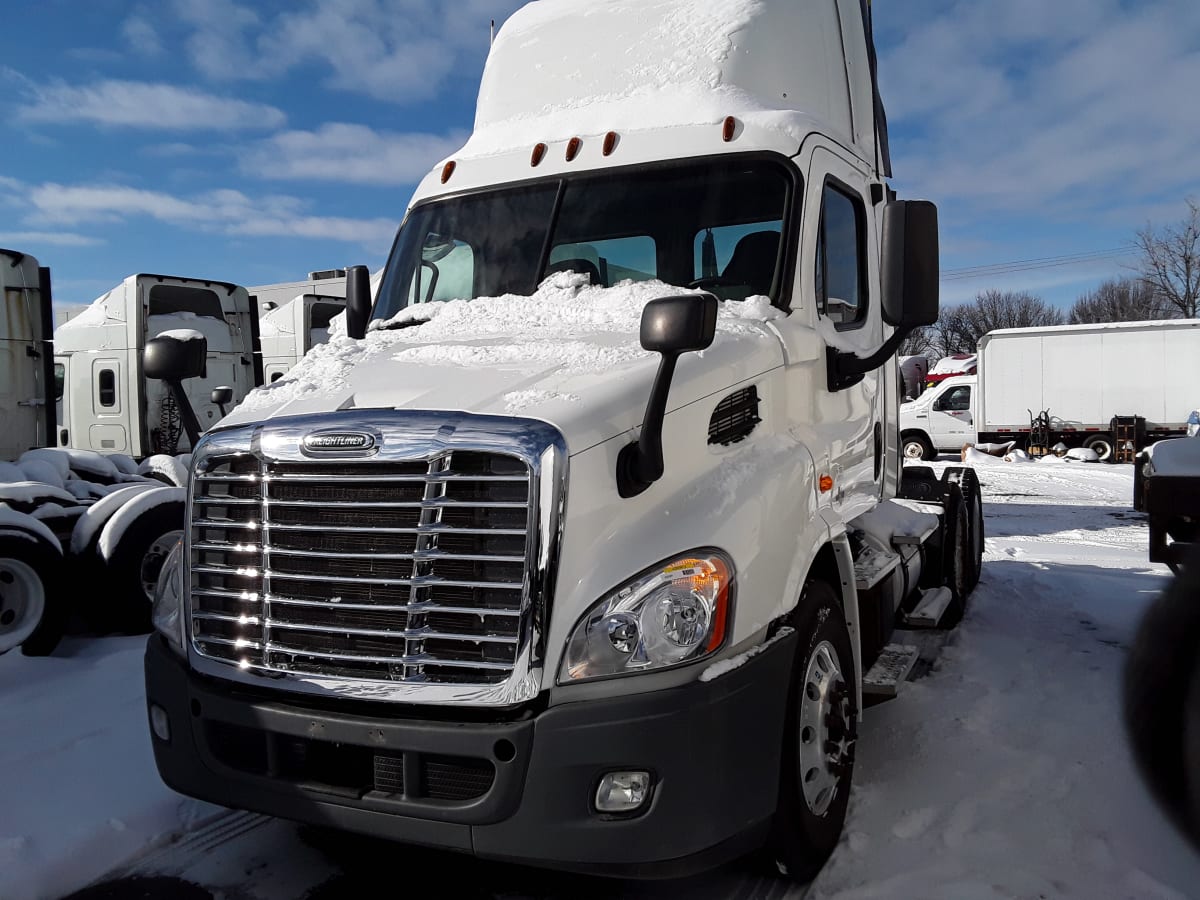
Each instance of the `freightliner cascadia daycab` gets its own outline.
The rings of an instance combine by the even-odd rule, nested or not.
[[[472,138],[421,182],[404,217],[373,304],[364,266],[348,269],[346,334],[334,334],[279,381],[259,389],[202,439],[192,459],[187,533],[159,581],[146,672],[149,723],[159,772],[173,789],[218,803],[486,857],[609,875],[659,875],[707,868],[764,845],[793,878],[812,878],[836,845],[845,817],[864,696],[888,694],[915,651],[895,641],[897,625],[952,626],[979,574],[983,533],[978,484],[970,470],[900,469],[897,346],[911,328],[937,318],[937,232],[932,204],[894,199],[866,5],[855,0],[543,0],[520,9],[500,30],[485,65]]]

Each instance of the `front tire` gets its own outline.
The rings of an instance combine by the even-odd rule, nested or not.
[[[40,535],[21,530],[0,533],[0,654],[19,647],[26,656],[41,656],[50,654],[60,641],[65,624],[65,609],[59,589],[59,574],[62,569],[62,551]]]
[[[781,760],[779,796],[769,846],[776,868],[799,883],[813,880],[838,844],[844,825],[852,777],[857,729],[857,711],[853,655],[845,619],[833,589],[821,580],[809,581],[800,599],[796,621],[800,637],[792,675]]]
[[[929,440],[922,435],[913,433],[904,435],[901,442],[901,451],[905,460],[915,461],[936,459],[936,452]]]
[[[143,510],[118,536],[108,533],[120,522],[114,515],[100,535],[99,544],[112,546],[104,565],[107,602],[106,616],[113,630],[128,634],[148,633],[151,629],[151,609],[155,584],[166,558],[174,544],[182,537],[185,513],[184,501],[173,499]]]

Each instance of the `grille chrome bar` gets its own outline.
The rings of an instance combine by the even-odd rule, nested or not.
[[[507,672],[513,669],[513,664],[484,661],[466,661],[438,658],[425,653],[402,657],[355,654],[343,654],[297,648],[272,642],[267,645],[267,649],[271,652],[330,660],[340,660],[363,663],[376,663],[392,665],[400,664],[406,667],[427,666],[480,669],[499,672]]]
[[[558,546],[557,531],[543,535],[543,521],[558,527],[567,453],[556,430],[540,422],[398,411],[322,416],[318,430],[366,419],[378,420],[375,455],[355,457],[307,453],[302,440],[315,427],[294,419],[209,433],[194,454],[186,547],[190,566],[187,627],[192,665],[206,674],[254,684],[266,674],[275,688],[412,702],[463,702],[475,705],[512,705],[532,698],[539,688],[547,586]]]

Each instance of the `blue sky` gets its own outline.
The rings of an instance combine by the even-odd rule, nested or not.
[[[309,271],[361,262],[378,267],[419,176],[462,143],[469,130],[492,17],[501,23],[520,3],[503,0],[337,0],[239,3],[235,0],[43,0],[5,8],[6,53],[0,64],[6,138],[0,145],[0,245],[32,253],[53,270],[58,303],[87,302],[136,270],[200,276],[251,284],[300,279]],[[986,287],[1030,290],[1062,305],[1130,262],[1116,253],[1142,224],[1180,219],[1186,195],[1200,195],[1200,116],[1193,98],[1200,82],[1200,4],[1190,0],[1005,0],[874,0],[882,87],[891,125],[895,180],[900,195],[933,198],[941,209],[943,302],[956,302]],[[1096,253],[1087,261],[963,278],[962,271],[1009,261],[1068,257]]]

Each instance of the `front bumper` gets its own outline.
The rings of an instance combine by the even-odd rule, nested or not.
[[[165,710],[171,740],[152,737],[157,766],[164,781],[176,791],[215,803],[406,842],[540,866],[629,877],[673,877],[716,866],[755,847],[768,832],[776,804],[782,733],[795,640],[792,634],[720,678],[663,691],[563,704],[503,722],[447,721],[445,709],[418,711],[346,704],[337,707],[308,705],[294,695],[255,693],[192,673],[157,635],[150,636],[145,657],[147,701]],[[591,805],[602,774],[619,769],[644,769],[653,773],[653,795],[637,815],[621,817],[599,815]]]

